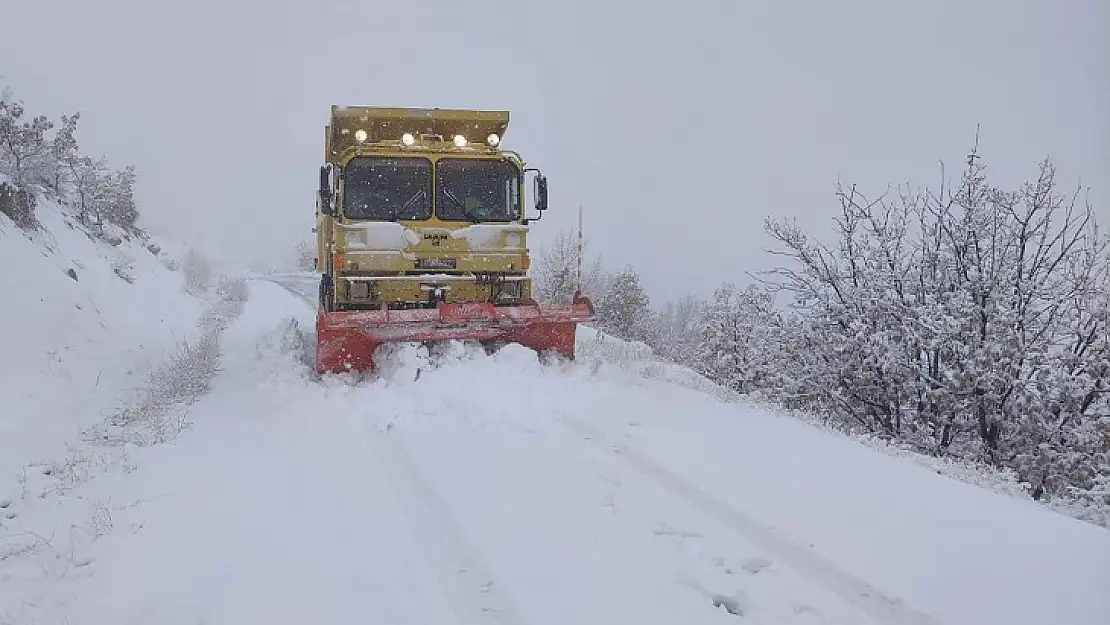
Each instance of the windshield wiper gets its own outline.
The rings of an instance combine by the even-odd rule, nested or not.
[[[394,218],[397,218],[398,214],[404,211],[416,200],[426,194],[426,190],[421,189],[401,206],[401,209],[394,214]]]
[[[462,210],[464,215],[469,218],[471,222],[476,224],[480,222],[480,220],[474,216],[464,204],[449,190],[444,187],[443,193],[457,205]]]

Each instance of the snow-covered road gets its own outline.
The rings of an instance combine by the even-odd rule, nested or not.
[[[651,379],[615,366],[590,366],[591,334],[584,331],[582,363],[543,366],[529,351],[510,345],[492,356],[456,345],[432,356],[413,347],[398,350],[377,380],[319,379],[304,361],[302,340],[311,334],[315,283],[292,276],[253,281],[245,310],[223,337],[222,371],[189,415],[194,426],[171,443],[132,450],[133,468],[87,486],[84,498],[115,501],[108,530],[70,558],[73,574],[42,579],[0,558],[0,614],[28,615],[37,623],[281,624],[326,623],[674,624],[678,623],[1031,625],[1035,624],[1104,625],[1110,621],[1110,532],[946,477],[797,421],[715,398],[661,375]]]

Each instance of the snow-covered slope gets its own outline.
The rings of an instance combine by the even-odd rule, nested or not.
[[[127,460],[101,469],[66,494],[12,501],[0,531],[0,623],[506,623],[544,625],[572,623],[928,623],[958,625],[1104,624],[1110,621],[1110,533],[1026,502],[953,480],[927,468],[727,397],[688,370],[656,362],[642,349],[587,330],[581,334],[579,362],[542,365],[533,353],[511,345],[491,356],[457,343],[434,353],[408,345],[394,349],[379,377],[315,376],[310,367],[313,283],[293,275],[249,282],[245,305],[220,338],[220,371],[187,412],[191,426],[166,445],[126,446]]]
[[[137,237],[109,230],[104,238],[94,237],[71,216],[54,203],[42,199],[36,212],[42,228],[29,231],[19,229],[6,216],[0,215],[0,285],[0,315],[0,498],[29,471],[48,470],[51,463],[66,459],[66,443],[79,438],[80,431],[122,405],[131,390],[140,386],[146,376],[177,344],[193,335],[204,301],[182,291],[182,275],[169,269],[178,260],[161,248],[168,244],[153,237]]]

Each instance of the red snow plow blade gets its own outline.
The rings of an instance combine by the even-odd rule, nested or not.
[[[349,311],[318,311],[317,324],[316,368],[319,373],[374,369],[373,354],[378,345],[389,342],[413,342],[455,340],[502,341],[518,343],[537,351],[554,350],[573,360],[577,323],[594,320],[594,309],[588,298],[580,297],[569,305],[540,305],[533,303],[511,306],[497,306],[484,302],[462,303],[441,303],[434,309]]]

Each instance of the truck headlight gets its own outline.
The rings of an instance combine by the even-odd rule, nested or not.
[[[345,242],[347,247],[362,247],[362,238],[359,232],[350,231],[346,233]]]
[[[369,297],[369,282],[363,281],[355,281],[349,283],[349,296],[354,299],[365,299]]]
[[[499,288],[499,297],[502,299],[519,299],[521,296],[521,281],[508,281],[501,284]]]

